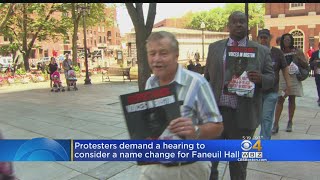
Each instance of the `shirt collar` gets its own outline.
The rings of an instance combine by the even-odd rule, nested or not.
[[[237,41],[239,45],[239,46],[244,44],[245,46],[247,43],[247,37],[244,37],[244,38],[238,41]],[[230,36],[228,39],[228,45],[234,44],[232,43],[235,41],[237,40],[233,40]]]

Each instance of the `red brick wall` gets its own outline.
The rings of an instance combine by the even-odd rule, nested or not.
[[[289,10],[289,3],[266,3],[266,9],[265,11],[266,15],[271,15],[271,18],[278,18],[279,13],[280,14],[285,14],[285,17],[295,17],[294,21],[300,22],[299,23],[304,21],[304,16],[308,16],[308,12],[316,12],[316,15],[320,15],[320,4],[318,3],[305,3],[305,9],[299,10]],[[305,53],[308,51],[309,47],[309,37],[315,37],[315,36],[319,37],[320,30],[320,26],[318,23],[315,28],[308,28],[309,23],[305,25],[298,25],[296,29],[295,26],[287,26],[283,29],[279,30],[277,25],[275,25],[271,26],[270,31],[273,36],[273,38],[271,42],[271,45],[276,45],[276,41],[275,43],[276,38],[280,36],[285,33],[290,33],[292,30],[297,29],[302,30],[304,34],[304,49],[303,49]],[[319,38],[314,38],[314,49],[318,49]]]
[[[297,10],[289,10],[290,4],[291,3],[266,3],[265,10],[265,14],[267,15],[271,15],[272,18],[274,18],[278,17],[279,14],[286,14],[286,17],[308,15],[308,12],[316,12],[317,16],[318,15],[320,14],[320,4],[318,3],[305,3],[305,9]]]
[[[156,28],[161,27],[170,27],[181,28],[185,28],[186,24],[186,21],[184,19],[180,18],[168,18],[170,19],[165,19],[153,25],[155,26],[152,27]]]

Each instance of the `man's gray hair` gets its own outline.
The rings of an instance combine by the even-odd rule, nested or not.
[[[170,39],[171,43],[171,46],[173,50],[179,53],[179,43],[174,35],[174,34],[171,33],[166,31],[160,31],[156,32],[152,32],[148,38],[147,37],[147,41],[146,45],[147,44],[152,41],[159,40],[166,38]]]

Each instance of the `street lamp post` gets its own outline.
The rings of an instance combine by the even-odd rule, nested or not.
[[[247,23],[247,28],[246,26],[247,30],[247,38],[249,35],[249,9],[248,5],[249,7],[248,3],[245,3],[245,12]]]
[[[205,23],[203,22],[202,21],[200,27],[202,31],[202,61],[204,61],[204,35]]]
[[[88,57],[87,50],[86,33],[86,25],[85,21],[86,13],[89,14],[90,14],[90,7],[89,3],[84,3],[79,6],[79,9],[82,14],[83,20],[83,25],[84,41],[84,49],[85,63],[86,77],[84,81],[85,81],[84,85],[91,84],[91,80],[89,76],[88,67]]]

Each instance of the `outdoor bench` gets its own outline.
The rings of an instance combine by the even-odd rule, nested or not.
[[[131,67],[124,68],[118,67],[106,67],[108,68],[103,68],[101,72],[102,72],[102,81],[108,80],[109,82],[110,80],[110,76],[121,76],[123,77],[123,81],[128,80],[130,80],[131,83],[130,73],[130,69]]]

